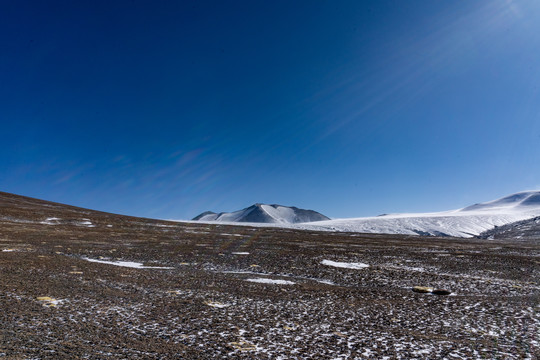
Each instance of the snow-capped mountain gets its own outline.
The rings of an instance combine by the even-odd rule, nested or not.
[[[300,224],[294,227],[300,227],[305,229],[377,233],[411,234],[426,235],[435,235],[465,237],[471,237],[500,226],[540,216],[540,191],[526,191],[507,196],[496,200],[472,205],[461,209],[441,212],[427,213],[394,214],[375,217],[339,219],[318,222],[314,224]]]
[[[475,204],[459,210],[463,212],[484,211],[505,211],[509,210],[520,211],[527,211],[536,207],[540,207],[540,191],[524,191],[495,200],[483,203]]]
[[[286,206],[278,205],[255,204],[247,208],[233,212],[224,212],[219,214],[212,212],[205,212],[193,218],[193,220],[200,221],[235,222],[263,223],[286,224],[305,223],[324,220],[329,220],[329,218],[315,211]]]
[[[229,213],[220,213],[206,212],[197,216],[193,220],[213,222],[250,223],[261,226],[276,226],[310,230],[354,232],[443,236],[468,237],[477,236],[498,227],[534,218],[540,216],[540,190],[520,192],[492,201],[476,204],[459,209],[439,212],[391,214],[372,217],[336,219],[331,220],[325,216],[312,210],[304,210],[288,206],[256,204],[245,209]]]

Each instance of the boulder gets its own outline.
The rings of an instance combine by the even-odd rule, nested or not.
[[[422,293],[429,293],[433,291],[433,289],[432,287],[418,286],[414,286],[412,289],[413,292]]]

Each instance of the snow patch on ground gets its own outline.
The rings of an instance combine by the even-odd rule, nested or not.
[[[335,286],[337,284],[329,280],[319,280],[315,279],[316,282],[318,282],[322,284],[331,285]]]
[[[42,224],[51,225],[57,225],[61,223],[59,221],[62,219],[55,217],[50,217],[48,218],[47,218],[43,221],[39,222]]]
[[[145,266],[144,267],[142,263],[127,261],[119,261],[101,260],[82,257],[81,259],[91,262],[106,264],[129,268],[148,269],[173,269],[173,267],[169,267],[149,266]]]
[[[78,225],[90,227],[95,227],[95,225],[88,219],[83,219],[82,221],[78,222],[77,226]]]
[[[324,260],[320,263],[324,265],[331,266],[341,268],[357,269],[361,269],[369,267],[369,265],[362,263],[357,263],[337,262],[329,260]]]
[[[231,304],[222,303],[214,301],[209,301],[205,302],[205,304],[211,307],[220,308],[225,308],[230,306]]]
[[[254,278],[252,279],[246,279],[246,281],[258,283],[270,284],[287,285],[293,285],[296,283],[291,281],[285,280],[279,280],[264,278]]]
[[[42,221],[41,220],[40,224],[51,225],[74,225],[78,226],[95,227],[95,225],[90,221],[92,220],[84,218],[78,221],[71,220],[67,220],[56,217],[49,217]]]

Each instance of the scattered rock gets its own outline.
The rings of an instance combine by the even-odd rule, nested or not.
[[[43,296],[41,297],[37,297],[36,299],[41,302],[42,302],[43,306],[50,307],[56,307],[56,306],[60,301],[47,296]]]
[[[239,342],[233,342],[229,343],[230,346],[241,351],[249,351],[256,350],[256,346],[253,344],[249,343],[245,341],[241,341]]]
[[[113,358],[136,359],[151,358],[280,359],[354,359],[457,358],[466,359],[502,357],[509,360],[533,357],[538,352],[536,318],[537,311],[532,302],[538,292],[539,243],[534,241],[498,240],[501,250],[492,250],[494,243],[471,239],[442,238],[435,241],[414,236],[311,232],[288,229],[221,225],[177,224],[177,230],[167,231],[151,225],[152,220],[91,213],[101,228],[35,225],[47,216],[70,218],[77,208],[62,210],[56,205],[42,208],[27,207],[29,199],[14,207],[2,201],[5,193],[0,193],[0,249],[15,248],[21,252],[0,253],[0,308],[7,309],[0,316],[0,358]],[[165,273],[83,262],[81,257],[95,257],[106,254],[106,261],[140,260],[140,264],[168,264],[178,270]],[[362,270],[321,265],[323,259],[347,262],[361,261],[372,266]],[[415,282],[434,289],[453,289],[449,297],[430,293],[411,294]],[[245,282],[249,277],[296,282],[296,286]],[[10,222],[4,217],[24,215],[35,223]],[[458,248],[465,248],[469,254],[457,262],[453,255]],[[236,250],[250,252],[251,256],[230,255]],[[412,271],[413,266],[423,266],[424,272]],[[102,227],[114,221],[114,231]],[[438,257],[433,255],[444,251],[452,256]],[[223,239],[224,232],[240,235]],[[24,252],[32,244],[34,253]],[[396,260],[405,265],[395,269]],[[65,251],[65,255],[55,255],[54,251]],[[83,275],[68,275],[79,270]],[[216,306],[230,304],[226,309]]]
[[[230,306],[230,304],[227,304],[214,301],[206,301],[205,304],[211,307],[220,308],[224,308]]]
[[[433,292],[433,288],[432,287],[418,286],[414,286],[412,289],[413,292],[422,293],[429,293]]]

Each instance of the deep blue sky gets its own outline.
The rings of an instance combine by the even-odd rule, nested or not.
[[[540,2],[535,0],[435,1],[253,1],[0,1],[0,190],[111,212],[158,218],[188,219],[205,210],[233,211],[261,201],[314,209],[332,217],[370,216],[380,213],[445,210],[492,199],[522,190],[540,188]]]

